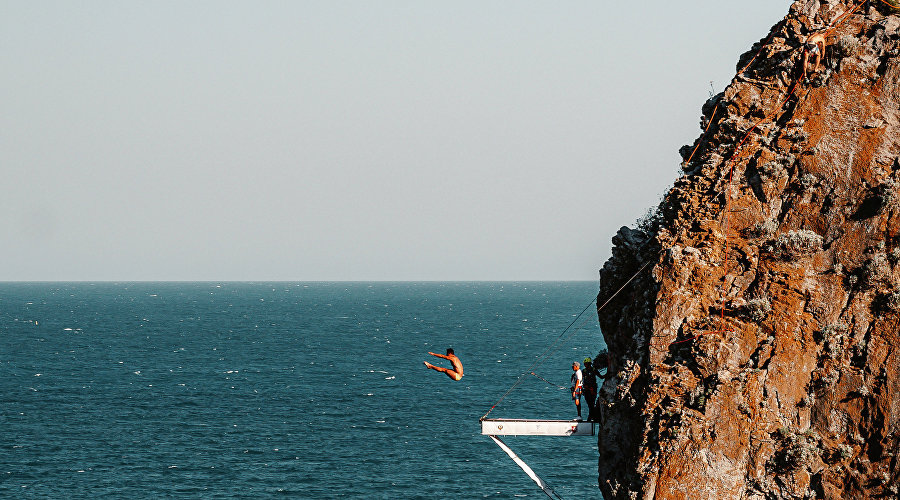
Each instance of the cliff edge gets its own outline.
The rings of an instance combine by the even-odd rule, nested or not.
[[[738,74],[724,92],[703,105],[701,123],[706,132],[693,144],[682,148],[684,174],[673,185],[654,214],[634,228],[622,228],[613,240],[613,253],[601,271],[598,317],[610,354],[610,376],[599,391],[603,417],[599,435],[599,486],[606,499],[665,499],[898,498],[900,450],[900,10],[896,1],[798,0],[770,33],[737,61]],[[803,77],[804,42],[814,33],[826,34],[822,71]],[[634,277],[611,301],[605,301]]]

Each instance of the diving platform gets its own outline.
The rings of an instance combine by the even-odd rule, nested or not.
[[[591,436],[595,435],[594,423],[577,420],[551,420],[529,419],[481,419],[481,434],[491,436],[523,436],[527,435],[538,436]]]

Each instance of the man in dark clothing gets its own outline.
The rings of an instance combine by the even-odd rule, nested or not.
[[[601,422],[601,413],[600,402],[596,397],[598,394],[599,385],[603,379],[608,378],[609,374],[609,359],[607,351],[602,351],[592,360],[591,367],[591,372],[595,381],[595,396],[593,400],[589,420],[596,422]]]
[[[592,364],[591,358],[585,358],[584,362],[585,366],[583,370],[583,382],[584,390],[583,394],[585,398],[588,411],[588,421],[592,421],[596,418],[595,409],[598,388],[597,381],[596,372]]]

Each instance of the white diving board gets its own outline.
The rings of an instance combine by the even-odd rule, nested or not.
[[[481,419],[481,434],[491,436],[509,435],[518,436],[528,435],[537,436],[594,436],[594,424],[590,422],[571,420],[510,419]]]

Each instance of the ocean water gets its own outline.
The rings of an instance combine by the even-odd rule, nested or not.
[[[573,418],[576,411],[567,391],[572,361],[596,354],[603,346],[592,305],[596,282],[497,283],[0,283],[0,497],[5,498],[494,498],[547,498],[489,438],[480,435],[479,420],[554,341],[560,341],[535,371],[547,381],[527,374],[490,414],[492,418]],[[602,498],[597,487],[597,443],[594,437],[511,437],[503,439],[564,498]],[[450,366],[426,352],[443,352],[451,346],[464,363],[465,376],[460,383],[424,367],[423,361]]]

